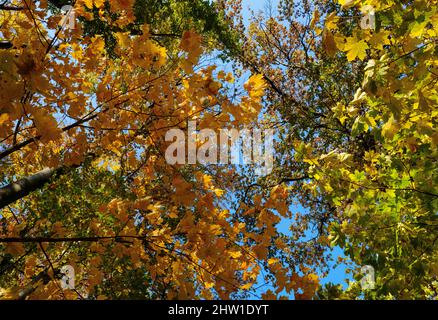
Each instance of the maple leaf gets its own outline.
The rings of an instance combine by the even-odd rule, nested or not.
[[[49,141],[54,140],[59,138],[61,134],[61,130],[58,126],[56,119],[50,114],[41,109],[33,110],[33,115],[35,124],[41,136],[44,141]]]
[[[399,127],[397,123],[393,117],[392,117],[383,125],[382,130],[382,135],[388,139],[392,139],[396,133],[399,129]]]
[[[347,9],[355,5],[356,0],[338,0],[339,4],[341,4],[341,5],[343,9]]]
[[[247,82],[245,83],[244,87],[248,92],[250,97],[254,99],[257,99],[263,96],[267,85],[263,75],[259,74],[256,74],[251,76]]]
[[[326,53],[331,57],[333,57],[337,51],[337,46],[334,37],[331,32],[327,29],[324,29],[323,32],[323,36],[322,41],[323,47]]]
[[[224,10],[204,0],[181,1],[177,0],[156,1],[139,16],[134,0],[81,0],[74,6],[78,24],[75,29],[61,29],[46,1],[30,1],[29,10],[2,10],[0,54],[0,169],[5,184],[0,191],[2,230],[0,256],[16,255],[13,269],[5,259],[7,273],[0,296],[30,299],[118,298],[225,299],[247,293],[263,276],[273,281],[262,297],[276,299],[284,291],[298,299],[326,298],[421,299],[433,297],[433,283],[437,268],[435,220],[437,209],[436,165],[433,160],[438,148],[435,54],[433,41],[437,28],[436,6],[413,0],[412,5],[401,7],[397,1],[361,0],[361,13],[368,14],[375,11],[385,27],[378,31],[363,29],[348,17],[358,10],[328,12],[336,7],[322,2],[291,11],[289,6],[279,6],[279,17],[250,17],[250,28],[239,28],[243,17],[235,0]],[[164,137],[170,127],[187,132],[186,121],[195,118],[200,128],[276,128],[276,168],[268,177],[255,177],[253,163],[237,171],[224,166],[169,164],[162,155],[167,147]],[[319,287],[317,270],[325,270],[330,244],[340,247],[355,265],[361,265],[371,257],[378,257],[377,291],[362,290],[352,281],[349,289]],[[77,290],[60,291],[55,272],[67,263],[75,269]],[[201,59],[206,48],[205,57],[217,52],[230,65],[225,68],[215,59]],[[315,243],[302,238],[316,225],[320,234]],[[38,279],[39,268],[50,266],[47,280]],[[342,10],[353,8],[359,1],[341,0]],[[284,217],[290,221],[287,233],[278,228]],[[24,275],[32,284],[32,291],[22,287]],[[366,58],[372,55],[366,67],[353,61]],[[325,17],[325,29],[317,28],[320,17]],[[57,35],[54,43],[44,40],[45,35]],[[304,207],[306,212],[292,213],[296,205]],[[335,53],[339,50],[346,52],[347,59]],[[26,242],[9,242],[27,236]],[[249,71],[253,75],[242,84]]]
[[[96,36],[91,39],[91,53],[96,54],[101,54],[105,47],[105,43],[102,37],[100,36]]]
[[[249,283],[242,285],[240,288],[243,290],[247,290],[251,289],[251,288],[253,285],[253,283]]]
[[[92,9],[93,7],[94,0],[82,0],[85,5],[88,9]]]
[[[229,254],[233,259],[236,259],[242,256],[242,253],[239,251],[230,251]]]
[[[191,64],[196,64],[202,52],[202,48],[201,44],[202,42],[202,38],[196,31],[192,30],[187,30],[189,31],[184,32],[181,40],[180,47],[180,48],[188,53],[188,59]]]
[[[3,114],[0,114],[0,125],[4,125],[3,124],[8,122],[9,118],[9,115],[5,113],[1,113]]]
[[[367,43],[363,40],[358,41],[357,39],[353,37],[354,38],[348,38],[343,51],[347,51],[347,57],[348,61],[352,61],[358,58],[362,60],[366,57],[366,51],[369,47]]]
[[[96,7],[96,8],[100,8],[104,5],[105,1],[106,0],[93,0],[93,2]]]

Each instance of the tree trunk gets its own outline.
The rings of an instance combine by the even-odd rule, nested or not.
[[[53,175],[61,170],[59,167],[58,169],[52,168],[46,168],[42,170],[31,176],[23,178],[17,181],[5,186],[0,189],[0,209],[1,209],[21,198],[25,197],[30,193],[38,189],[43,187],[47,182],[49,182]]]

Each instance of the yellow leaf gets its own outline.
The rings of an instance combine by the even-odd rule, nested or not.
[[[426,20],[420,23],[418,22],[414,22],[411,29],[410,34],[411,37],[420,37],[426,29],[426,27],[429,22],[430,21]]]
[[[242,256],[242,253],[239,251],[230,251],[229,253],[232,258],[236,259]]]
[[[252,286],[254,284],[250,283],[248,283],[246,284],[241,286],[241,289],[244,290],[249,290]]]
[[[2,125],[8,121],[9,119],[9,115],[5,113],[4,113],[0,115],[0,125]]]
[[[32,111],[32,112],[35,125],[39,133],[42,137],[42,142],[47,142],[59,138],[62,132],[58,127],[57,121],[52,115],[47,113],[41,109],[36,109]]]
[[[217,197],[221,197],[225,192],[224,190],[216,188],[216,189],[213,190]]]
[[[175,211],[171,211],[169,215],[169,218],[176,219],[174,218],[178,218],[178,216],[176,212]]]
[[[358,58],[362,60],[364,59],[366,55],[366,51],[369,47],[367,43],[363,40],[359,41],[358,42],[356,38],[348,38],[344,49],[347,51],[347,57],[348,61],[352,61]]]
[[[386,138],[391,140],[399,129],[399,127],[396,121],[393,117],[391,117],[388,122],[383,125],[382,130],[382,136]]]
[[[263,96],[267,85],[263,75],[259,74],[255,74],[257,75],[252,75],[249,79],[245,84],[244,87],[248,92],[251,98],[259,98]]]
[[[389,36],[389,32],[385,31],[381,31],[379,32],[374,34],[369,41],[370,44],[375,48],[380,49],[378,50],[383,50],[384,47],[382,46],[390,44]]]
[[[273,258],[269,259],[268,260],[268,265],[271,265],[276,263],[280,260]]]
[[[193,30],[189,30],[189,31],[184,32],[180,45],[180,48],[188,53],[189,53],[188,60],[193,64],[197,63],[198,59],[202,52],[202,48],[201,45],[202,41],[202,37]]]
[[[85,5],[88,9],[92,9],[93,7],[93,0],[83,0],[83,1]]]
[[[347,9],[353,6],[354,6],[355,2],[355,0],[338,0],[339,4],[341,4],[341,5],[343,9]]]
[[[320,18],[320,14],[318,10],[316,9],[313,13],[313,14],[310,26],[311,28],[315,28],[313,27],[315,26],[317,22],[318,23]]]
[[[83,52],[82,48],[79,44],[75,43],[74,42],[71,46],[72,50],[72,57],[77,60],[78,60],[83,57]]]
[[[307,277],[311,282],[318,283],[318,276],[315,274],[309,274]]]
[[[212,177],[209,175],[203,175],[202,178],[203,183],[206,188],[210,188],[212,185]]]
[[[123,48],[125,48],[129,47],[130,43],[129,33],[123,33],[119,32],[115,34],[115,36],[119,45]]]
[[[97,8],[100,8],[104,5],[105,1],[106,0],[93,0],[94,4]]]
[[[92,41],[90,48],[91,48],[91,52],[95,54],[100,54],[104,50],[105,44],[105,43],[102,37],[100,36],[97,36],[93,37],[91,41]]]
[[[325,28],[329,29],[327,30],[332,30],[337,28],[337,23],[339,19],[340,18],[336,16],[336,12],[333,12],[326,18],[325,23]]]
[[[17,287],[8,288],[6,289],[0,288],[0,298],[3,300],[15,300],[19,298],[19,295],[23,288],[21,288],[17,286]]]

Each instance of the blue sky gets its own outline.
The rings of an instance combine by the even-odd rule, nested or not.
[[[351,275],[346,273],[347,265],[342,264],[335,266],[335,262],[338,257],[345,257],[341,249],[337,247],[334,247],[332,253],[334,262],[330,262],[331,270],[327,277],[320,279],[320,283],[325,284],[331,282],[331,283],[340,284],[346,289],[346,284],[345,279],[352,279]],[[243,0],[243,13],[246,24],[248,23],[252,12],[256,14],[265,9],[268,0]],[[231,63],[224,64],[221,60],[216,59],[217,71],[223,70],[227,72],[233,72],[233,67]],[[290,233],[289,228],[290,224],[294,222],[287,219],[284,219],[278,226],[280,232],[286,234]],[[251,76],[250,72],[245,72],[237,82],[242,85]],[[292,212],[304,212],[307,210],[301,207],[294,206],[290,208]],[[278,3],[278,0],[271,0],[272,8],[275,9]],[[306,238],[312,238],[316,235],[310,231],[306,234]],[[256,291],[261,293],[270,288],[265,286]],[[259,285],[263,284],[263,279],[260,278]],[[213,52],[212,57],[214,57],[217,52]],[[208,63],[212,63],[211,59]],[[253,286],[257,288],[257,284]]]
[[[319,279],[321,284],[331,283],[340,284],[346,289],[346,284],[345,279],[352,279],[351,275],[346,273],[347,265],[342,264],[335,266],[335,262],[338,257],[345,257],[341,249],[337,247],[333,248],[332,255],[334,261],[330,263],[331,269],[327,277]],[[243,0],[243,13],[246,24],[248,23],[252,12],[257,13],[264,10],[267,0]],[[232,63],[227,63],[225,64],[220,60],[213,57],[218,53],[214,51],[210,57],[214,59],[207,63],[216,63],[217,67],[217,71],[223,70],[227,72],[232,72],[233,68]],[[287,219],[283,219],[278,226],[279,231],[285,234],[290,233],[289,229],[290,225],[293,221]],[[238,79],[237,83],[241,85],[251,76],[250,72],[246,72]],[[299,206],[290,207],[291,212],[304,212],[307,210]],[[260,294],[271,288],[269,285],[261,287],[259,290],[255,291]],[[306,234],[306,238],[313,238],[315,235],[311,230]],[[278,0],[271,0],[272,8],[275,9],[278,3]],[[264,283],[262,277],[260,277],[259,283],[254,285],[254,288],[256,288]],[[256,299],[256,296],[251,297]],[[283,295],[286,293],[280,293]],[[293,296],[289,297],[293,299]]]
[[[345,264],[341,264],[336,267],[334,262],[330,264],[331,270],[326,278],[320,279],[322,284],[330,282],[337,284],[340,284],[346,287],[345,279],[352,279],[350,275],[345,272],[347,267]],[[259,11],[263,11],[267,4],[269,0],[243,0],[243,15],[247,23],[250,17],[251,11],[258,13]],[[280,231],[286,234],[289,232],[289,227],[291,222],[287,220],[283,220],[278,227]],[[334,248],[332,253],[335,261],[339,257],[344,257],[342,250],[339,248]],[[293,207],[290,209],[294,212],[305,212],[305,209],[301,207]],[[277,0],[271,0],[272,8],[276,9],[279,1]],[[309,232],[308,236],[312,238],[312,234],[313,233]]]

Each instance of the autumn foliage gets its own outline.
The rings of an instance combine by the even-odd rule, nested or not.
[[[100,0],[55,1],[11,0],[0,4],[0,299],[230,299],[237,298],[356,299],[413,299],[437,297],[438,286],[438,172],[437,89],[438,75],[437,42],[438,22],[437,1],[348,0],[278,1],[278,6],[267,8],[263,14],[244,15],[241,0],[202,1]],[[171,165],[166,162],[166,132],[175,127],[187,132],[188,121],[196,121],[198,127],[216,130],[258,127],[276,130],[275,168],[268,176],[256,176],[254,166],[212,165]],[[346,263],[353,278],[345,287],[320,283],[334,264],[331,249],[338,247],[345,253],[335,263]],[[360,266],[369,265],[375,269],[375,288],[369,291],[360,287]],[[75,289],[64,290],[60,285],[61,267],[71,265],[75,271]],[[361,16],[375,13],[376,28],[361,28]],[[74,12],[74,27],[68,27],[64,4]]]

